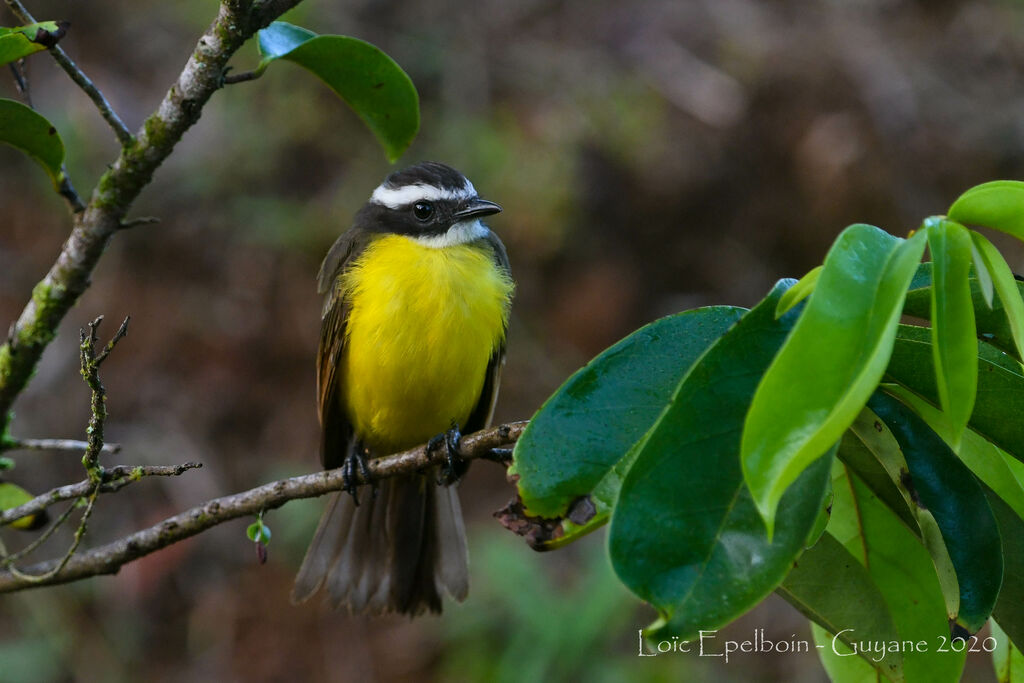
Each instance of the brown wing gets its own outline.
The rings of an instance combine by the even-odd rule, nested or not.
[[[487,372],[480,396],[476,405],[466,423],[462,428],[463,433],[469,434],[489,426],[492,418],[499,388],[501,371],[505,361],[507,326],[506,324],[501,344],[494,352],[491,357],[487,368]],[[484,239],[492,249],[497,266],[510,275],[510,265],[505,247],[495,233],[488,231],[488,235]]]
[[[347,418],[341,390],[342,382],[340,359],[346,342],[346,324],[350,307],[348,299],[338,281],[345,268],[362,253],[372,236],[362,230],[350,229],[340,236],[332,246],[324,260],[318,276],[318,292],[326,295],[322,316],[321,332],[317,360],[317,382],[318,412],[321,428],[320,458],[325,469],[331,469],[342,465],[349,449],[353,433]]]

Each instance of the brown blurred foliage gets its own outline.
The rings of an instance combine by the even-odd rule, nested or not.
[[[1019,73],[1024,51],[1024,8],[1017,2],[894,0],[643,0],[480,0],[357,0],[333,3],[309,1],[285,18],[320,32],[352,34],[378,44],[408,70],[422,95],[423,130],[403,162],[437,158],[459,168],[506,211],[490,221],[508,246],[518,287],[498,419],[526,418],[583,361],[641,324],[671,312],[713,303],[751,305],[781,276],[798,276],[819,262],[841,227],[862,220],[902,235],[975,183],[1024,173],[1024,129]],[[134,317],[130,333],[103,370],[109,394],[108,438],[124,445],[123,461],[174,463],[198,458],[207,466],[175,480],[143,482],[99,505],[89,540],[112,538],[208,498],[316,467],[313,366],[320,308],[313,281],[321,256],[390,167],[356,117],[312,77],[281,63],[259,80],[220,91],[136,205],[136,215],[157,215],[163,222],[118,235],[17,407],[14,435],[82,438],[89,396],[77,373],[76,330],[98,314]],[[651,618],[618,586],[594,542],[539,557],[502,532],[488,515],[511,495],[500,471],[484,462],[461,485],[474,559],[471,598],[438,621],[365,620],[287,604],[288,587],[320,509],[317,502],[296,502],[266,517],[274,532],[269,564],[260,567],[239,521],[128,566],[116,577],[0,599],[0,679],[13,681],[544,680],[823,680],[815,657],[750,657],[719,667],[693,657],[636,658],[636,630]],[[101,88],[132,128],[156,105],[216,9],[210,0],[74,2],[29,2],[38,18],[71,20],[64,47]],[[14,320],[70,228],[65,207],[31,161],[6,148],[0,150],[0,320]],[[84,193],[115,155],[114,138],[86,99],[42,53],[29,61],[33,100],[66,139],[72,179]],[[20,454],[16,480],[38,491],[82,476],[75,455]],[[772,600],[727,631],[743,638],[759,627],[780,638],[809,636],[796,612]],[[256,65],[251,45],[234,61],[240,71]],[[985,681],[987,664],[975,662],[967,677]],[[0,96],[16,97],[11,79],[0,79]]]

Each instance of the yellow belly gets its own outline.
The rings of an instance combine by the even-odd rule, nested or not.
[[[346,325],[347,345],[343,360],[345,404],[356,433],[368,447],[380,453],[412,447],[450,428],[453,421],[462,427],[479,399],[490,355],[503,342],[513,285],[509,277],[496,267],[489,247],[479,244],[432,249],[400,235],[388,235],[373,241],[339,281],[352,302]]]

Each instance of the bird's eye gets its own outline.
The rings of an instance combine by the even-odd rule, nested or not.
[[[434,208],[433,203],[422,201],[414,204],[413,208],[413,212],[416,218],[421,221],[425,221],[431,218],[434,212]]]

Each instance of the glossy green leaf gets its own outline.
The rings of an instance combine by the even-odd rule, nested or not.
[[[831,457],[822,458],[803,473],[779,503],[779,528],[771,544],[743,479],[738,456],[743,420],[758,381],[796,320],[796,310],[776,320],[775,311],[781,294],[793,281],[782,281],[772,293],[708,349],[686,375],[668,408],[646,436],[622,485],[609,536],[609,550],[616,573],[633,592],[656,607],[661,617],[649,630],[664,638],[671,633],[683,637],[727,623],[755,605],[780,583],[808,540],[826,491]]]
[[[915,531],[918,527],[916,519],[910,510],[903,492],[897,486],[888,472],[881,463],[879,457],[858,438],[855,432],[857,424],[857,420],[845,434],[836,455],[850,471],[856,474],[881,501],[909,528]]]
[[[370,43],[346,36],[321,35],[278,20],[258,33],[258,44],[263,57],[258,70],[262,71],[273,61],[283,59],[300,65],[321,79],[352,108],[371,130],[385,150],[389,160],[393,162],[408,148],[417,133],[420,121],[418,95],[410,78],[389,56]]]
[[[64,145],[56,129],[50,122],[30,108],[18,102],[7,99],[0,99],[0,143],[5,143],[22,151],[39,163],[50,176],[57,188],[64,178],[62,168],[65,154]]]
[[[884,641],[896,640],[898,635],[884,598],[865,567],[833,536],[826,532],[814,546],[803,553],[776,592],[817,625],[835,636],[836,644],[852,645],[864,634],[870,634],[871,638]],[[877,663],[859,665],[860,671],[866,665],[868,672],[875,672],[874,665],[884,670],[889,678],[898,678],[902,669],[902,657],[899,652],[885,653]],[[823,658],[833,680],[849,680],[845,677],[837,679],[832,666]],[[828,651],[833,648],[833,636],[829,635],[823,644]],[[837,657],[841,664],[847,657]]]
[[[954,447],[958,447],[960,438],[973,410],[977,386],[977,340],[975,334],[975,323],[968,281],[971,261],[971,238],[966,228],[950,221],[936,220],[928,226],[927,232],[933,267],[933,283],[931,300],[932,346],[940,404],[950,421]]]
[[[1024,653],[1008,637],[998,624],[992,623],[992,636],[996,642],[996,648],[993,654],[993,662],[998,683],[1024,683]]]
[[[977,238],[982,236],[978,233],[973,231],[968,231],[971,238],[971,252],[972,274],[971,280],[976,281],[980,290],[987,307],[990,309],[994,306],[994,285],[992,276],[987,261],[979,250]]]
[[[964,434],[958,454],[960,459],[976,477],[1004,500],[1019,515],[1024,517],[1024,465],[969,428]],[[894,384],[884,384],[880,386],[912,409],[919,416],[948,444],[952,441],[947,424],[938,408],[903,386]]]
[[[1004,258],[989,240],[977,232],[971,232],[972,243],[992,280],[992,285],[998,294],[1015,347],[1018,358],[1024,358],[1024,300],[1021,295],[1020,287]]]
[[[817,266],[810,271],[783,295],[779,302],[778,308],[776,312],[776,316],[781,316],[790,310],[810,295],[814,290],[821,273],[823,266]]]
[[[62,26],[54,21],[47,21],[24,26],[9,28],[0,26],[0,65],[6,64],[43,50],[56,43],[65,34],[66,24]]]
[[[921,418],[895,398],[879,392],[869,400],[868,405],[885,423],[894,435],[904,456],[908,472],[898,474],[902,484],[909,490],[923,533],[926,527],[925,517],[934,518],[955,571],[955,578],[959,585],[958,610],[950,613],[950,617],[972,634],[980,630],[991,615],[1003,581],[1002,547],[998,525],[981,486],[952,450]],[[943,570],[945,559],[935,561],[938,571]],[[926,547],[935,555],[926,537]]]
[[[950,208],[947,215],[952,220],[962,224],[981,226],[999,230],[1024,240],[1024,183],[1017,181],[992,181],[969,189],[956,200]]]
[[[32,500],[34,496],[23,488],[15,484],[0,480],[0,511],[6,510],[17,507]],[[48,515],[44,512],[23,517],[8,524],[10,528],[29,531],[38,529],[48,522]]]
[[[992,490],[987,490],[988,501],[998,522],[1003,545],[1004,580],[998,600],[993,611],[993,617],[1015,643],[1024,643],[1024,520],[999,497]]]
[[[644,326],[598,355],[570,378],[541,406],[516,444],[510,475],[518,476],[518,491],[528,514],[551,518],[564,516],[575,501],[584,496],[592,495],[601,520],[606,520],[609,509],[614,504],[624,471],[616,468],[633,445],[647,432],[670,402],[683,376],[698,357],[745,313],[745,309],[729,307],[707,307],[669,316]],[[594,495],[603,482],[606,488]]]
[[[924,652],[905,649],[901,652],[903,663],[903,679],[910,683],[921,681],[936,683],[959,681],[965,658],[965,653],[937,651],[944,637],[948,643],[950,631],[941,590],[929,554],[914,534],[854,475],[841,465],[836,467],[833,478],[834,498],[831,521],[828,530],[864,565],[886,602],[900,641],[925,641],[928,649]],[[857,641],[867,643],[876,640],[871,633],[856,633]]]
[[[979,368],[977,400],[970,422],[971,429],[986,438],[1017,459],[1024,461],[1024,420],[1019,419],[1024,412],[1024,367],[1013,358],[984,342],[979,342],[977,362]],[[938,394],[931,354],[929,330],[920,327],[900,325],[886,377],[938,405]]]
[[[800,472],[840,439],[882,377],[886,367],[903,304],[904,295],[924,251],[924,232],[904,241],[869,225],[852,225],[840,235],[827,256],[817,286],[792,333],[758,386],[742,433],[742,464],[745,479],[771,534],[778,500]]]
[[[850,429],[868,449],[882,466],[888,479],[893,483],[903,500],[893,511],[900,515],[904,509],[908,510],[913,520],[909,526],[920,538],[932,559],[944,598],[948,617],[955,620],[960,610],[961,595],[955,567],[948,550],[939,524],[931,512],[922,503],[914,487],[902,446],[884,420],[869,408],[865,408]],[[868,407],[882,399],[895,400],[876,392],[869,401]],[[868,484],[869,489],[878,496],[874,489]]]

